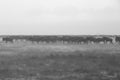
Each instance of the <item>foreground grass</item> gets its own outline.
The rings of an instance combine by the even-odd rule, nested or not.
[[[0,55],[0,80],[120,80],[120,54],[114,54],[116,53],[111,54],[98,52],[71,52],[76,55],[69,54],[71,55],[57,55],[57,51],[56,54],[47,56],[40,56],[33,53],[33,55],[16,55],[10,56],[4,55]]]

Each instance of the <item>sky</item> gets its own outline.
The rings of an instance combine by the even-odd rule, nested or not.
[[[0,35],[98,35],[102,34],[109,35],[120,35],[120,0],[0,0]]]

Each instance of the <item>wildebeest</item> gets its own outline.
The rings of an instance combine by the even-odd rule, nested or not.
[[[8,42],[13,42],[13,39],[9,37],[4,37],[2,40],[7,43]]]
[[[113,41],[113,39],[108,37],[103,37],[104,43],[109,43],[107,42],[112,43]]]
[[[120,36],[116,36],[115,41],[118,43],[120,43]]]
[[[113,43],[113,38],[112,38],[108,36],[67,36],[63,35],[65,36],[20,36],[22,37],[18,36],[12,36],[4,37],[3,40],[5,42],[13,42],[13,40],[17,40],[24,39],[27,41],[35,42],[39,43],[40,42],[52,43],[50,42],[55,43],[59,42],[66,43],[66,42],[69,43],[75,44],[73,43],[78,44],[84,44],[93,43],[97,43],[97,44],[101,43],[101,42],[105,44],[109,42],[109,43]],[[115,40],[115,41],[120,43],[120,37],[117,36]]]
[[[86,38],[88,43],[92,43],[90,42],[97,43],[102,43],[100,42],[105,43],[109,43],[107,42],[112,43],[112,39],[108,37],[97,37],[91,36]]]

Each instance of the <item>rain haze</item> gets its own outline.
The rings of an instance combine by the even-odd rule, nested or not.
[[[95,35],[102,34],[109,35],[120,34],[120,1],[118,0],[1,0],[0,3],[0,35],[45,35],[90,35]]]

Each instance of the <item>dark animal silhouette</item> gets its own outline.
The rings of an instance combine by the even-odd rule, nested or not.
[[[120,36],[116,36],[115,41],[118,43],[120,43]]]
[[[3,38],[3,41],[7,43],[8,42],[13,42],[13,39],[8,37]]]

